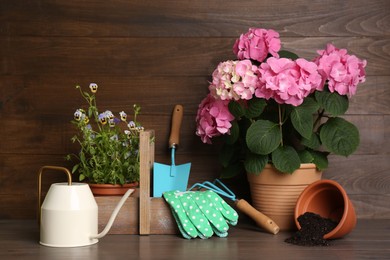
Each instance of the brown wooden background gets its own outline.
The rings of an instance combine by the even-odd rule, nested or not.
[[[36,206],[36,178],[38,169],[44,165],[60,165],[71,167],[63,159],[66,154],[77,149],[70,142],[73,131],[70,121],[82,101],[74,87],[77,83],[86,88],[91,81],[99,84],[99,108],[106,109],[131,111],[133,102],[142,105],[141,120],[146,128],[156,130],[156,161],[170,163],[167,144],[170,116],[174,103],[184,104],[185,114],[181,137],[182,142],[177,154],[177,163],[192,162],[191,182],[211,180],[218,176],[217,151],[214,147],[203,144],[194,133],[197,106],[206,94],[211,73],[220,61],[234,58],[232,46],[236,38],[250,27],[272,28],[280,32],[284,49],[296,52],[307,59],[312,59],[317,49],[323,49],[326,43],[331,42],[368,61],[367,80],[359,89],[351,104],[347,117],[357,125],[361,133],[361,144],[357,152],[348,158],[331,157],[331,164],[323,177],[339,181],[348,192],[357,210],[358,218],[390,218],[390,38],[390,2],[386,0],[282,0],[242,0],[238,1],[210,0],[181,1],[173,0],[59,0],[1,0],[0,5],[0,198],[0,218],[34,218]],[[230,182],[238,195],[245,196],[245,177]],[[48,176],[46,181],[63,180],[62,176]]]

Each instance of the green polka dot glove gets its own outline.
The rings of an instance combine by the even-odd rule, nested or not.
[[[238,215],[234,209],[229,205],[217,194],[210,190],[206,191],[188,191],[184,192],[176,191],[170,191],[162,193],[164,198],[170,206],[179,229],[184,238],[189,239],[199,237],[203,239],[211,237],[214,233],[220,237],[226,237],[228,234],[229,225],[236,225],[238,220]]]

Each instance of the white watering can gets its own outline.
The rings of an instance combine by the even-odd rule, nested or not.
[[[91,245],[97,243],[99,238],[104,237],[110,229],[119,211],[126,200],[134,190],[130,189],[124,194],[114,210],[106,226],[102,232],[98,234],[98,206],[90,189],[88,184],[82,183],[72,183],[71,174],[66,168],[54,166],[45,166],[40,169],[38,177],[38,219],[40,226],[40,244],[52,247],[75,247]],[[55,183],[51,185],[41,206],[41,178],[43,171],[48,170],[59,170],[65,172],[68,177],[68,183]]]

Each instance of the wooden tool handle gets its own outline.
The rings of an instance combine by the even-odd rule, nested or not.
[[[271,219],[251,206],[248,202],[242,199],[235,201],[236,206],[240,211],[244,213],[250,217],[255,221],[258,226],[269,232],[273,234],[277,234],[280,230],[277,224]]]
[[[179,141],[180,131],[183,115],[183,106],[181,105],[176,105],[174,108],[172,115],[171,128],[171,130],[169,140],[169,146],[171,149],[174,145],[175,146],[179,145]]]

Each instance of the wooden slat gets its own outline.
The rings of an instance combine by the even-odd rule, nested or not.
[[[239,35],[229,38],[115,38],[55,37],[14,37],[10,38],[0,37],[0,53],[3,60],[3,66],[0,66],[0,75],[38,75],[43,76],[66,75],[72,75],[73,79],[88,75],[109,75],[113,77],[128,76],[197,76],[210,75],[219,62],[235,58],[231,48]],[[333,42],[338,48],[347,48],[350,53],[368,61],[367,75],[388,75],[390,67],[389,62],[390,52],[388,48],[382,48],[390,44],[390,38],[366,37],[362,38],[348,37],[323,37],[299,38],[283,37],[282,42],[283,49],[292,51],[309,60],[317,56],[316,51],[325,48],[327,43]],[[162,64],[169,64],[169,66],[162,66]]]
[[[97,95],[97,105],[100,110],[111,109],[114,113],[124,110],[131,116],[133,103],[141,104],[140,120],[145,116],[165,116],[170,115],[173,105],[178,102],[184,106],[185,119],[189,116],[191,121],[195,120],[198,105],[208,92],[208,82],[211,78],[212,69],[206,75],[189,77],[184,76],[170,77],[159,76],[151,77],[131,77],[127,75],[113,78],[109,76],[101,75],[66,78],[59,82],[57,76],[39,77],[0,76],[0,100],[2,104],[0,116],[4,115],[3,119],[11,118],[23,120],[27,118],[63,121],[64,126],[69,124],[75,110],[81,106],[85,107],[86,103],[80,96],[74,85],[79,84],[86,92],[91,81],[99,84]],[[390,114],[390,90],[388,86],[390,81],[390,75],[384,76],[374,76],[368,75],[365,83],[359,85],[356,95],[350,99],[350,105],[347,114]],[[153,120],[156,125],[169,123],[162,120]],[[49,100],[56,101],[53,105]],[[58,92],[62,94],[58,99]]]
[[[140,194],[139,201],[139,231],[140,235],[146,235],[150,234],[150,223],[151,219],[150,204],[150,182],[151,166],[152,162],[151,159],[155,157],[150,155],[153,153],[154,155],[154,145],[150,145],[154,143],[153,137],[154,138],[151,131],[144,131],[140,133],[140,186],[139,190]]]
[[[249,27],[258,26],[275,29],[286,35],[317,36],[379,36],[388,33],[388,12],[390,5],[388,1],[378,0],[365,1],[363,0],[345,1],[334,0],[314,2],[310,0],[260,1],[250,0],[227,3],[223,0],[199,0],[179,5],[175,0],[143,1],[112,0],[108,1],[88,1],[82,2],[75,0],[61,1],[39,0],[41,1],[25,0],[21,2],[10,0],[2,0],[0,4],[1,16],[1,26],[0,35],[22,35],[55,36],[69,35],[74,36],[99,36],[154,37],[158,35],[162,37],[180,36],[185,37],[224,37],[237,35]]]

